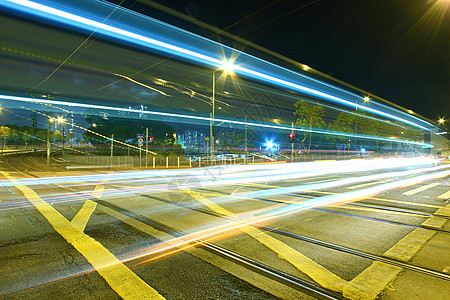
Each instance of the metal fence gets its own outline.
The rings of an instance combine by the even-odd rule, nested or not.
[[[248,157],[223,157],[219,159],[210,159],[206,157],[167,156],[150,156],[146,157],[137,155],[133,156],[121,156],[93,155],[84,155],[64,154],[63,158],[69,168],[159,168],[185,168],[227,165],[271,163],[275,163],[292,162],[291,158],[284,158],[270,159],[252,156]],[[376,156],[372,155],[370,156],[364,155],[339,155],[317,154],[308,154],[310,155],[294,156],[293,162],[308,162],[320,160],[343,160],[363,158],[372,158]]]

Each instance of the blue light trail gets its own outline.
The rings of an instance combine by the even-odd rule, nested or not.
[[[228,60],[215,54],[212,50],[208,53],[207,46],[203,52],[190,50],[185,46],[174,45],[183,43],[178,40],[168,42],[162,41],[162,38],[156,39],[148,36],[148,32],[141,34],[126,29],[125,24],[121,27],[109,25],[80,15],[28,0],[0,0],[0,5],[16,10],[73,26],[83,30],[93,31],[112,38],[128,42],[154,50],[159,51],[215,68],[231,67]],[[271,85],[290,89],[347,106],[360,109],[428,131],[432,125],[413,116],[405,115],[409,118],[414,118],[425,125],[422,125],[390,113],[356,103],[365,98],[342,89],[292,71],[220,44],[222,52],[231,57],[231,54],[245,56],[245,61],[252,59],[254,65],[253,69],[236,60],[232,67],[237,74]],[[166,25],[171,31],[177,30],[177,39],[182,34],[189,34],[203,42],[216,43],[205,39],[159,21],[153,20],[159,26]],[[297,78],[292,78],[292,74],[303,77],[305,84],[296,84]],[[104,1],[94,1],[98,5],[108,6]],[[55,5],[61,4],[57,2],[47,1],[41,1]],[[137,13],[122,9],[129,14],[138,15]],[[346,99],[338,94],[349,96],[354,99]],[[313,88],[316,84],[321,84],[321,89]],[[399,111],[388,108],[398,114],[405,114]],[[389,109],[381,104],[376,104],[385,109]],[[282,78],[283,73],[289,79]],[[325,91],[332,90],[334,94]],[[153,19],[145,17],[147,21]],[[155,36],[155,31],[150,33]],[[86,15],[88,13],[81,11]],[[308,86],[304,85],[308,82]]]
[[[0,99],[11,101],[15,101],[42,104],[49,104],[73,108],[77,107],[80,108],[87,108],[112,111],[116,112],[118,111],[141,114],[142,115],[156,115],[166,117],[171,117],[179,119],[185,119],[205,121],[209,122],[213,120],[216,122],[222,122],[231,124],[252,126],[254,127],[275,129],[288,131],[290,132],[294,131],[299,132],[309,132],[336,136],[355,137],[364,139],[384,141],[421,146],[425,148],[432,148],[433,145],[426,143],[415,142],[406,140],[397,139],[355,134],[343,133],[331,131],[297,128],[293,128],[285,126],[268,124],[263,124],[234,120],[230,120],[219,118],[214,118],[190,115],[150,111],[145,111],[136,109],[115,107],[82,103],[72,102],[68,102],[53,100],[32,98],[6,95],[0,95]]]

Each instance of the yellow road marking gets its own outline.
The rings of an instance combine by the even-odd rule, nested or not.
[[[418,203],[403,201],[386,199],[374,197],[363,197],[362,200],[374,200],[384,202],[394,203],[411,205],[412,206],[419,206],[423,207],[434,208],[438,209],[442,208],[442,206],[426,204]],[[321,194],[325,194],[329,195],[340,194],[338,193],[328,192],[313,190],[305,190],[305,192],[312,192]]]
[[[324,205],[324,207],[334,208],[338,208],[350,210],[355,210],[373,212],[380,212],[381,208],[371,208],[359,207],[347,205]],[[230,197],[245,200],[245,199],[250,200],[258,200],[260,199],[246,198],[243,196],[239,196],[239,194],[235,195],[227,195],[215,193],[207,192],[209,193],[202,193],[203,196],[222,197]],[[430,218],[427,216],[419,215],[405,212],[401,212],[386,210],[385,212],[383,209],[383,213],[388,214],[405,215],[413,217],[424,218]],[[291,204],[295,204],[301,201],[292,201],[279,199],[267,198],[263,198],[266,200],[282,203]],[[181,193],[185,193],[185,191],[175,191]],[[302,198],[298,197],[302,200],[306,198]],[[174,190],[170,192],[175,192]]]
[[[27,186],[19,185],[15,185],[24,195],[28,200],[49,222],[54,229],[69,243],[83,255],[118,295],[125,299],[164,299],[158,292],[148,285],[98,242],[85,234],[77,227],[70,222],[48,203],[40,198],[38,194]],[[1,172],[13,182],[16,180]]]
[[[306,178],[303,178],[290,180],[286,180],[286,182],[290,182],[303,181],[309,180],[312,178],[310,177]],[[329,178],[330,176],[328,175],[326,176],[320,176],[314,177],[314,179],[325,178]]]
[[[449,199],[450,197],[450,191],[448,191],[443,194],[437,197],[439,199]]]
[[[101,199],[103,192],[105,188],[105,186],[103,185],[96,185],[96,187],[95,187],[93,192],[92,193],[93,196],[98,199]]]
[[[93,201],[89,200],[86,200],[82,207],[72,220],[71,223],[75,226],[79,228],[80,230],[84,231],[85,228],[91,216],[95,210],[97,203]],[[104,192],[105,187],[104,183],[108,182],[109,180],[108,178],[101,180],[101,184],[97,185],[94,189],[93,193],[92,193],[95,198],[100,199],[102,198],[103,190]]]
[[[413,206],[418,206],[423,207],[440,209],[442,206],[427,204],[418,203],[410,202],[395,200],[386,199],[374,197],[364,197],[361,199],[366,200],[373,200],[385,202],[403,204],[407,204]],[[316,190],[302,190],[302,192],[309,192],[322,194],[331,195],[338,194],[340,193],[332,192],[328,192]],[[275,188],[280,188],[280,186],[268,185],[255,184],[251,183],[252,184],[245,184],[247,185],[254,186],[258,187],[258,186],[262,187]]]
[[[393,180],[385,180],[383,181],[375,182],[371,182],[358,185],[352,186],[347,187],[347,189],[357,189],[363,187],[372,185],[379,184],[391,181]]]
[[[278,282],[258,273],[255,273],[246,268],[214,254],[201,248],[197,248],[192,245],[192,247],[186,246],[181,246],[177,249],[181,249],[200,259],[209,263],[237,277],[278,297],[282,299],[299,299],[304,295]],[[149,225],[118,212],[102,205],[98,205],[98,209],[107,214],[131,226],[164,242],[172,240],[174,236],[158,230]]]
[[[443,226],[447,221],[448,220],[444,219],[437,217],[431,217],[421,224],[423,226],[435,228],[441,229]]]
[[[441,208],[433,214],[437,215],[446,216],[450,217],[450,204],[446,205],[445,207],[441,207]]]
[[[440,184],[438,183],[434,183],[426,185],[422,187],[421,187],[408,191],[402,194],[405,195],[413,195],[417,193],[421,192],[436,186]]]
[[[109,181],[109,178],[105,178],[99,183],[101,184],[96,185],[93,192],[93,196],[97,198],[97,199],[101,199],[102,197],[103,192],[105,188],[105,185],[103,185]],[[113,173],[111,170],[109,173]]]
[[[357,300],[371,300],[376,298],[397,276],[402,270],[402,268],[375,261],[374,263],[348,283],[343,289],[343,296],[348,299]]]
[[[383,212],[381,213],[389,214],[393,214],[405,216],[405,215],[413,217],[424,218],[428,218],[428,216],[419,215],[405,212],[400,212],[380,209],[381,208],[369,208],[361,207],[346,205],[327,205],[324,207],[339,208],[350,210],[354,210],[372,212],[376,212],[380,213],[380,210]]]
[[[250,225],[239,227],[240,230],[249,235],[279,255],[279,257],[289,262],[299,270],[324,287],[334,291],[342,292],[344,285],[348,282],[331,272],[312,260],[308,258],[289,246],[269,235],[251,226]],[[192,197],[211,209],[212,210],[223,215],[232,216],[233,213],[225,209],[196,192],[187,189],[183,190]],[[234,222],[229,220],[228,220],[230,222]]]
[[[384,256],[402,261],[409,261],[421,248],[427,241],[437,233],[435,231],[419,228],[414,230],[406,236],[391,248],[387,252],[383,254]]]
[[[84,231],[85,228],[89,220],[97,205],[97,203],[93,201],[89,200],[86,200],[82,207],[75,216],[72,220],[71,223],[82,231]]]

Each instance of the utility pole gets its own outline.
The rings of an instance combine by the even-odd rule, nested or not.
[[[355,105],[356,103],[355,107],[356,111],[355,120],[355,128],[356,140],[355,145],[356,143],[356,155],[358,152],[358,111],[357,100],[355,100]]]
[[[146,129],[146,148],[145,161],[146,159],[145,164],[145,166],[148,167],[148,161],[147,163],[148,157],[148,143],[149,137],[148,126]]]
[[[111,160],[110,167],[112,171],[113,163],[113,148],[114,134],[112,134],[111,139],[110,154],[110,158]]]
[[[36,150],[36,141],[35,143],[36,131],[37,125],[36,112],[33,112],[32,117],[32,151],[35,152]]]
[[[47,166],[50,166],[50,153],[51,149],[50,138],[50,132],[51,122],[50,111],[48,111],[47,115],[48,119],[48,123],[47,138]]]
[[[291,161],[294,162],[294,140],[292,140],[291,143]],[[295,123],[291,122],[291,126],[292,128],[291,133],[294,133],[293,127],[294,129],[294,124]]]
[[[214,139],[213,130],[215,114],[215,71],[213,72],[212,81],[213,79],[212,86],[212,113],[210,117],[210,144],[211,150],[210,148],[211,158],[214,154]]]
[[[63,126],[62,130],[63,128],[62,132],[63,130],[62,134],[63,138],[62,139],[62,153],[64,158],[65,148],[65,119],[63,119]]]
[[[245,155],[247,155],[247,116],[245,116]]]

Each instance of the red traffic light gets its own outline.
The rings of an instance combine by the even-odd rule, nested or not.
[[[292,140],[295,138],[295,133],[290,133],[289,135],[289,139]]]
[[[151,143],[154,141],[154,137],[150,137],[149,140],[150,144]]]

